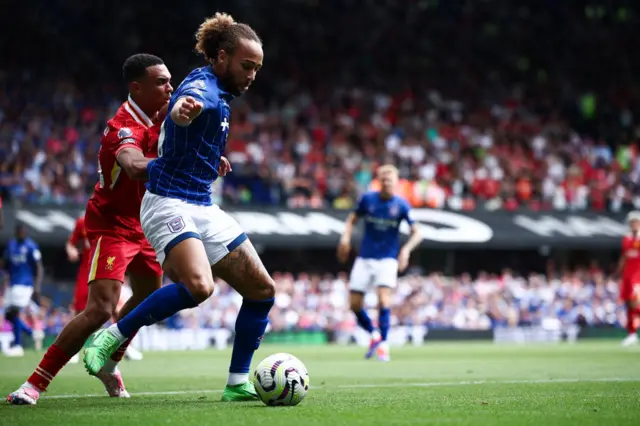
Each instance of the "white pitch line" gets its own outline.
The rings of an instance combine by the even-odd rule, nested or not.
[[[443,382],[397,383],[364,384],[344,385],[338,385],[337,388],[373,388],[396,387],[433,387],[456,386],[464,386],[488,384],[524,384],[579,383],[602,383],[625,382],[640,382],[640,378],[599,378],[589,379],[567,378],[560,378],[556,379],[542,379],[520,380],[483,380],[471,381]]]
[[[467,386],[489,384],[547,384],[558,383],[562,384],[569,383],[605,383],[640,382],[640,378],[595,378],[591,379],[567,378],[560,378],[556,379],[507,380],[492,381],[488,380],[445,382],[434,382],[404,383],[400,382],[394,383],[366,384],[339,385],[335,388],[345,389],[386,388],[403,387],[436,387],[459,386]],[[221,393],[221,390],[201,389],[196,390],[165,391],[147,392],[138,392],[130,394],[133,396],[159,396],[182,395],[205,393]],[[101,397],[105,396],[104,392],[103,394],[87,394],[83,395],[75,394],[70,394],[43,396],[43,398],[50,399],[63,399],[78,398]],[[319,386],[312,386],[312,389],[317,389],[329,387],[321,385]]]
[[[181,395],[201,393],[220,393],[223,391],[218,389],[214,390],[208,389],[203,390],[202,389],[198,390],[167,391],[147,392],[137,392],[130,394],[133,396],[152,396],[175,395]],[[67,394],[59,395],[43,396],[43,398],[50,399],[64,399],[77,398],[100,397],[106,397],[106,392],[101,394],[87,394],[83,395],[77,394]]]

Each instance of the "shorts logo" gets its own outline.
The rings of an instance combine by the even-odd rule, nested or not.
[[[126,127],[124,127],[119,130],[117,135],[119,139],[127,138],[128,137],[132,136],[133,133],[132,130]]]
[[[110,256],[112,257],[108,257],[106,261],[105,269],[109,271],[112,271],[114,266],[115,256]]]
[[[185,228],[185,224],[182,217],[177,217],[168,222],[167,225],[169,229],[172,233],[176,233],[179,232]]]

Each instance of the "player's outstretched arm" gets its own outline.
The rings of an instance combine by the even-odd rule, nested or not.
[[[358,219],[358,217],[354,212],[350,213],[345,222],[345,227],[338,246],[337,251],[337,257],[340,262],[344,263],[348,260],[351,249],[351,240],[354,226]]]
[[[147,164],[153,160],[145,157],[139,149],[133,148],[125,148],[118,153],[116,160],[119,165],[131,179],[138,180],[147,180]]]
[[[183,127],[189,126],[194,119],[202,112],[203,104],[190,96],[185,96],[177,100],[172,109],[170,114],[173,121],[176,125]]]

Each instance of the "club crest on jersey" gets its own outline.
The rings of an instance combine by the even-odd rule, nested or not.
[[[132,130],[126,127],[124,127],[119,130],[117,135],[119,139],[127,138],[128,137],[132,136],[133,133]]]
[[[221,126],[223,131],[227,131],[229,128],[230,123],[229,122],[227,117],[225,116],[222,122],[221,121]]]
[[[399,213],[399,208],[396,204],[392,204],[389,208],[389,215],[392,217],[396,217]]]
[[[176,217],[167,223],[167,225],[169,229],[172,233],[176,233],[179,232],[185,228],[185,224],[182,217]]]

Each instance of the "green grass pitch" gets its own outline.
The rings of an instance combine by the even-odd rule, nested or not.
[[[350,425],[420,425],[435,424],[458,425],[581,425],[640,425],[640,347],[621,348],[618,341],[601,341],[593,343],[521,346],[468,343],[430,343],[422,347],[395,348],[392,361],[386,364],[363,360],[363,349],[354,347],[284,346],[263,345],[254,359],[254,365],[269,354],[283,351],[293,353],[306,364],[310,374],[311,389],[305,400],[297,407],[266,407],[261,402],[223,403],[218,401],[225,382],[230,351],[147,352],[142,362],[123,362],[121,370],[132,398],[127,400],[107,398],[97,379],[87,376],[81,365],[70,365],[64,369],[37,406],[12,406],[0,403],[0,426],[70,426],[241,425]],[[40,354],[30,352],[26,357],[19,359],[0,358],[0,392],[6,395],[22,383],[40,359]]]

